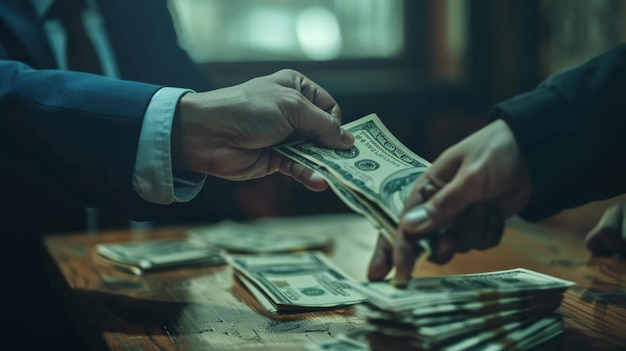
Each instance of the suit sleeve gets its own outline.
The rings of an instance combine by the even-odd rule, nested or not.
[[[608,198],[626,192],[626,45],[621,45],[573,69],[551,76],[536,89],[495,106],[492,116],[503,118],[512,130],[529,170],[533,188],[532,197],[529,204],[519,215],[529,221],[541,220],[564,209],[575,207],[589,202]]]
[[[79,199],[87,205],[110,206],[129,210],[142,201],[132,188],[132,177],[143,116],[153,95],[161,87],[137,82],[117,80],[89,74],[56,70],[36,70],[18,61],[0,60],[0,116],[3,127],[2,149],[10,163],[7,172],[24,172],[18,176],[10,179],[24,179],[23,184],[13,185],[18,187],[36,183],[49,183]]]

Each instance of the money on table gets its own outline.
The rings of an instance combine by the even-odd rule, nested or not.
[[[236,253],[270,253],[293,252],[324,249],[332,246],[332,237],[319,234],[315,236],[311,235],[304,235],[283,229],[268,228],[264,227],[260,224],[255,224],[228,220],[224,220],[216,224],[205,226],[192,228],[187,231],[188,237],[191,241]]]
[[[199,265],[220,265],[226,263],[225,262],[219,251],[214,248],[192,242],[186,239],[169,239],[165,240],[147,240],[117,243],[98,244],[95,251],[100,255],[95,258],[99,263],[135,274],[140,275],[148,271],[184,266]]]
[[[253,285],[251,291],[258,301],[270,311],[308,311],[333,308],[355,304],[365,301],[363,295],[356,291],[348,284],[349,278],[329,261],[322,252],[305,252],[301,253],[262,255],[227,255],[226,260],[234,269],[246,286]],[[270,301],[274,308],[266,307]],[[259,298],[260,293],[264,294]]]

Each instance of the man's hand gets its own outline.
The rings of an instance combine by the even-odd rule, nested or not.
[[[174,167],[204,173],[231,180],[241,180],[259,178],[279,171],[294,178],[312,190],[324,190],[327,186],[326,182],[311,170],[274,152],[270,147],[288,140],[311,139],[328,148],[346,149],[352,146],[354,139],[352,135],[341,128],[341,113],[338,105],[329,93],[300,73],[292,70],[282,70],[272,75],[256,78],[239,85],[202,93],[189,93],[183,96],[179,105],[178,118],[174,122],[172,133],[172,153]]]
[[[471,249],[485,249],[498,244],[504,228],[504,218],[522,210],[530,199],[531,189],[530,179],[511,130],[503,120],[497,120],[445,151],[417,181],[405,205],[393,249],[381,240],[370,265],[369,278],[374,280],[383,278],[393,265],[396,269],[396,277],[400,280],[409,279],[415,260],[414,238],[446,228],[446,234],[440,238],[430,257],[431,261],[442,264],[450,260],[455,252],[465,252]]]
[[[626,257],[626,203],[619,203],[606,210],[598,223],[587,235],[585,239],[587,247],[593,255],[609,255],[622,258]]]

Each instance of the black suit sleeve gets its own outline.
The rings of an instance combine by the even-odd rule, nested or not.
[[[495,106],[493,116],[503,118],[512,130],[529,169],[533,187],[531,202],[519,215],[529,221],[539,220],[557,213],[561,210],[578,206],[589,202],[608,198],[626,192],[626,45],[622,45],[575,68],[550,77],[536,89]]]

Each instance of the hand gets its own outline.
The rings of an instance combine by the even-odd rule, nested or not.
[[[610,255],[620,257],[626,257],[626,203],[619,203],[606,210],[597,225],[586,235],[585,240],[587,246],[593,255]]]
[[[498,119],[445,151],[416,182],[404,208],[393,249],[381,240],[370,265],[369,278],[374,280],[383,278],[393,264],[396,269],[396,277],[401,280],[409,279],[415,260],[414,238],[446,228],[448,233],[442,237],[431,255],[430,260],[440,264],[449,261],[456,252],[465,252],[471,249],[485,249],[498,244],[504,228],[503,219],[522,210],[530,199],[531,189],[530,178],[512,133],[504,121]]]
[[[501,213],[482,204],[477,204],[469,207],[457,217],[455,221],[445,228],[445,232],[440,235],[436,235],[431,242],[434,251],[428,256],[429,261],[438,264],[444,264],[451,260],[456,252],[464,253],[472,249],[484,250],[495,246],[500,242],[504,229],[504,219]],[[368,280],[382,280],[393,267],[397,267],[395,279],[406,281],[410,276],[418,254],[424,254],[416,244],[418,236],[406,234],[404,240],[396,242],[396,248],[392,247],[387,240],[380,236],[368,271]]]
[[[290,70],[282,70],[272,75],[256,78],[236,86],[200,93],[187,93],[180,101],[178,122],[175,118],[172,134],[173,166],[232,180],[241,180],[259,178],[279,171],[294,178],[313,190],[323,190],[328,186],[322,177],[309,169],[276,153],[270,147],[288,140],[311,139],[328,148],[346,149],[352,146],[355,137],[341,128],[341,113],[338,105],[329,93],[300,73]]]

